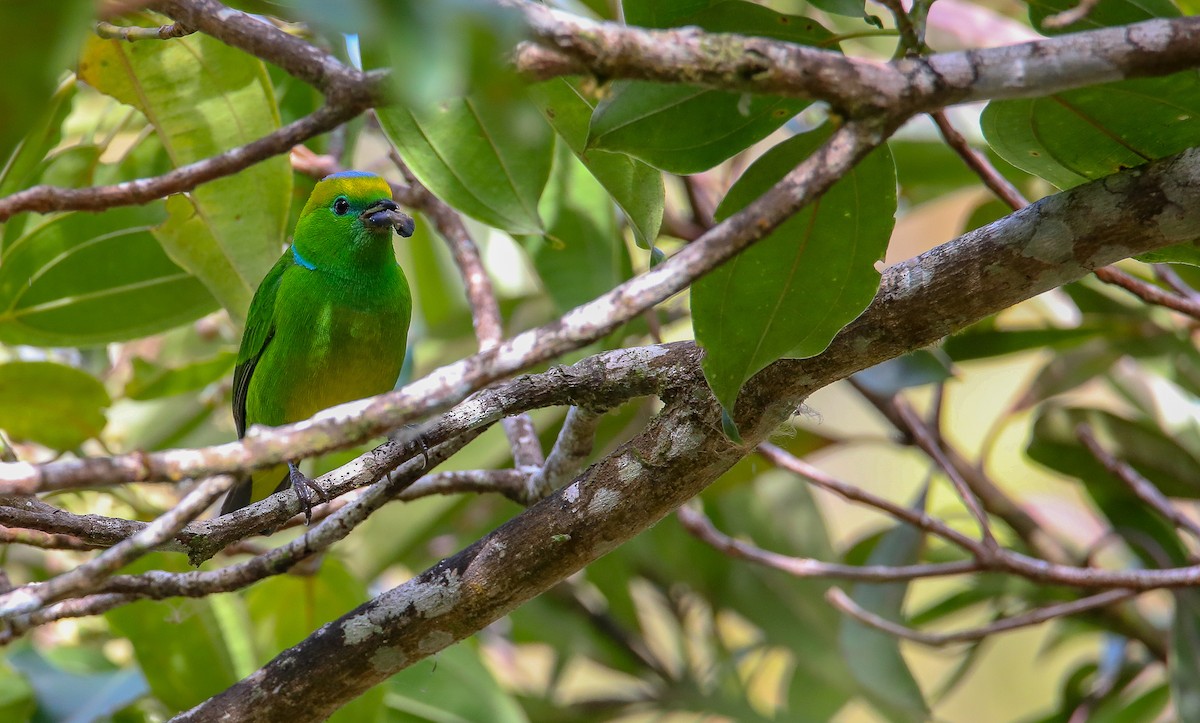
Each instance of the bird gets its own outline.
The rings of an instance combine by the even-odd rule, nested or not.
[[[412,236],[415,222],[394,203],[389,184],[380,176],[359,171],[341,171],[322,178],[315,186],[298,219],[291,244],[265,276],[252,298],[233,376],[232,409],[239,440],[251,425],[279,426],[304,420],[325,408],[392,390],[398,378],[405,356],[412,305],[410,287],[394,253],[391,237],[393,229],[403,237]],[[325,498],[292,461],[243,476],[233,485],[220,510],[223,516],[292,485],[300,499],[308,523],[312,524],[310,490]]]

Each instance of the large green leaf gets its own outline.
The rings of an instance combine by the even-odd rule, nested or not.
[[[598,105],[592,118],[587,145],[596,149],[625,152],[663,170],[679,174],[700,173],[768,136],[809,104],[808,100],[718,91],[687,85],[666,85],[637,81],[614,82],[611,94]],[[731,32],[768,37],[800,44],[836,48],[832,33],[806,17],[782,15],[754,3],[732,0],[703,10],[687,19],[686,24],[696,25],[713,32]]]
[[[894,716],[912,720],[928,720],[929,713],[921,691],[900,652],[898,640],[894,636],[863,624],[849,617],[843,617],[839,633],[840,648],[849,668],[873,701]],[[880,537],[864,564],[884,566],[898,566],[917,563],[924,544],[924,531],[901,522]],[[902,609],[908,586],[905,582],[887,583],[857,583],[851,588],[850,597],[864,610],[896,622],[902,621]],[[918,510],[925,510],[926,494],[924,489],[913,507]]]
[[[780,225],[774,232],[694,284],[691,299],[695,337],[705,349],[704,373],[719,401],[730,410],[743,381],[780,357],[806,357],[822,352],[841,328],[858,316],[874,296],[881,276],[872,264],[883,256],[893,225],[896,206],[894,165],[886,147],[876,150],[812,204]],[[745,172],[717,209],[717,218],[728,217],[758,197],[815,150],[830,135],[827,129],[792,138],[772,149]]]
[[[185,710],[232,686],[239,678],[215,612],[213,600],[199,598],[165,601],[140,601],[105,612],[105,617],[116,633],[128,639],[133,647],[135,657],[155,697],[173,712]],[[182,571],[187,569],[186,562],[179,556],[156,552],[125,568],[125,572],[135,573],[155,569]]]
[[[661,173],[650,166],[624,154],[586,148],[589,122],[594,109],[593,104],[574,84],[560,77],[531,87],[531,96],[549,123],[627,216],[640,245],[650,248],[657,237],[663,218],[665,188]]]
[[[982,114],[981,125],[988,142],[1005,160],[1064,189],[1163,157],[1200,143],[1200,72],[1188,71],[1165,77],[1136,79],[1072,90],[1038,98],[992,101]]]
[[[81,38],[86,32],[92,17],[92,4],[86,0],[59,0],[41,3],[26,3],[9,0],[0,4],[0,46],[4,49],[5,66],[10,69],[0,89],[0,163],[4,163],[20,143],[31,147],[40,145],[45,137],[45,127],[31,128],[46,110],[59,78],[71,67]]]
[[[98,436],[106,424],[104,409],[110,405],[110,398],[101,382],[84,371],[57,363],[14,361],[0,365],[0,426],[14,439],[35,441],[55,449],[64,450],[74,449],[85,440]]]
[[[181,166],[255,140],[279,128],[280,120],[271,84],[262,61],[199,33],[167,42],[126,43],[90,38],[79,65],[79,76],[91,86],[141,111],[155,128],[174,166]],[[287,157],[277,156],[233,175],[204,184],[185,196],[169,200],[169,221],[154,234],[178,264],[199,278],[234,318],[243,318],[256,286],[280,254],[284,239],[292,178]]]
[[[517,125],[510,114],[493,114],[488,104],[467,98],[443,102],[436,109],[420,112],[394,106],[377,109],[381,126],[419,180],[444,201],[465,214],[513,234],[541,233],[544,227],[538,213],[538,201],[548,178],[553,158],[553,135],[539,118]]]
[[[561,312],[580,305],[608,291],[631,276],[632,271],[627,249],[619,231],[608,194],[568,149],[564,148],[558,153],[558,163],[539,208],[547,223],[546,235],[521,238],[547,291]]]
[[[11,243],[0,261],[0,339],[3,343],[69,346],[102,344],[151,334],[197,318],[215,308],[214,300],[202,284],[170,261],[150,232],[163,218],[161,203],[139,207],[117,208],[99,214],[71,213],[58,216]]]

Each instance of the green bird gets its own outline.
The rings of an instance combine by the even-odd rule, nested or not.
[[[233,412],[239,440],[251,424],[275,426],[301,421],[328,407],[390,391],[397,380],[404,360],[411,313],[411,295],[405,275],[395,259],[391,238],[393,228],[404,237],[412,236],[413,219],[399,211],[386,181],[373,174],[348,170],[328,176],[316,185],[297,222],[292,244],[263,279],[251,302],[233,379]],[[233,486],[220,511],[224,515],[293,485],[311,522],[310,488],[317,491],[293,462],[253,473]]]

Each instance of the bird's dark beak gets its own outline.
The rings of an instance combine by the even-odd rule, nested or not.
[[[402,237],[409,237],[413,234],[415,225],[412,218],[399,210],[396,203],[388,199],[382,199],[363,211],[360,217],[367,226],[380,230],[390,227],[394,228]]]

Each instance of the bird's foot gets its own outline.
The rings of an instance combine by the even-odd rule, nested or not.
[[[321,488],[317,486],[305,475],[301,472],[296,464],[288,462],[288,476],[289,482],[296,492],[305,516],[306,525],[310,525],[312,520],[312,512],[313,506],[310,491],[315,492],[322,502],[328,502],[329,498]]]

